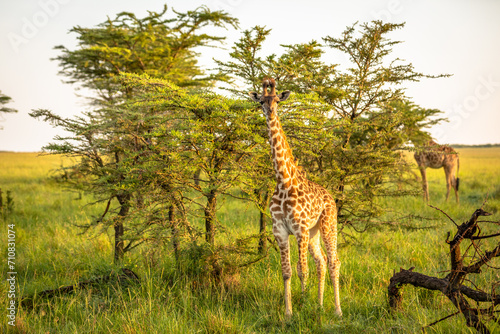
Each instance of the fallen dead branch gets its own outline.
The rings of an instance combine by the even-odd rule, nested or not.
[[[68,294],[73,292],[79,289],[82,289],[98,284],[106,283],[111,281],[115,281],[121,283],[129,281],[139,281],[140,279],[138,275],[131,270],[126,268],[121,268],[122,274],[113,273],[95,278],[79,282],[77,284],[60,287],[59,288],[46,290],[39,292],[32,296],[24,297],[21,299],[20,304],[25,307],[33,307],[33,303],[36,298],[50,298],[59,295]]]
[[[445,277],[441,278],[430,276],[413,271],[414,267],[407,270],[403,269],[393,275],[388,288],[389,305],[393,308],[400,308],[402,301],[401,288],[407,284],[426,289],[441,291],[453,304],[457,308],[457,312],[432,323],[423,328],[429,327],[454,315],[462,314],[466,321],[467,326],[475,328],[480,333],[491,333],[482,321],[490,319],[496,320],[495,313],[499,311],[494,309],[500,302],[500,295],[487,293],[475,286],[471,287],[464,285],[468,274],[480,274],[485,266],[490,269],[496,269],[487,264],[494,258],[500,256],[500,243],[490,251],[483,250],[473,241],[498,237],[499,233],[481,236],[478,221],[478,217],[491,215],[480,208],[475,211],[469,220],[460,225],[456,224],[448,215],[441,210],[456,226],[457,231],[451,241],[449,240],[450,234],[445,242],[449,244],[449,252],[451,269]],[[470,243],[463,255],[460,249],[461,243],[468,238]],[[479,303],[487,303],[487,307],[480,308]],[[471,250],[475,251],[472,256],[466,254]],[[491,291],[495,291],[496,282],[492,287]],[[464,258],[471,258],[464,264]]]

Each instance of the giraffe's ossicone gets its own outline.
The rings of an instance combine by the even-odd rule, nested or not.
[[[337,252],[337,211],[335,201],[331,194],[323,187],[307,179],[305,174],[296,164],[282,128],[277,113],[278,103],[287,99],[290,95],[289,90],[276,95],[275,83],[274,79],[263,79],[263,93],[249,92],[251,99],[261,104],[267,123],[273,163],[277,184],[269,206],[273,224],[273,233],[280,249],[282,272],[284,283],[285,315],[292,316],[291,293],[290,283],[292,274],[290,259],[289,235],[295,236],[298,244],[299,258],[297,270],[301,283],[302,291],[305,292],[308,278],[307,251],[311,253],[316,265],[318,278],[318,299],[322,307],[327,266],[334,286],[336,314],[341,315],[339,292],[339,275],[340,263]],[[321,246],[321,240],[325,243],[326,255]]]

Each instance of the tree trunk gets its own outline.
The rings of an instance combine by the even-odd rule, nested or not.
[[[201,168],[198,168],[195,172],[193,176],[193,179],[196,186],[199,186],[200,182],[200,176],[202,171]]]
[[[265,213],[261,211],[260,214],[260,219],[259,234],[260,232],[258,250],[259,254],[265,254],[265,253],[267,249],[266,225]]]
[[[344,204],[343,200],[336,198],[335,200],[337,211],[337,217],[339,217],[341,216],[341,212],[343,208],[343,204]],[[337,189],[340,192],[338,193],[344,194],[345,187],[343,186],[345,185],[339,185]]]
[[[205,208],[205,219],[206,237],[206,241],[211,245],[215,244],[216,219],[215,215],[216,211],[217,197],[215,190],[211,190],[207,197],[207,204]]]
[[[266,230],[267,226],[266,221],[266,216],[264,210],[267,206],[269,202],[270,192],[265,190],[264,197],[260,196],[259,190],[255,190],[255,192],[258,196],[259,200],[258,204],[260,208],[259,229],[259,239],[258,250],[259,254],[265,254],[267,250],[267,241]]]
[[[115,234],[114,261],[116,263],[120,262],[123,259],[125,251],[124,248],[124,239],[123,241],[124,229],[123,220],[128,214],[130,207],[130,194],[126,194],[124,195],[116,195],[117,199],[120,205],[120,210],[118,214],[118,218],[115,222],[114,226]]]
[[[124,255],[124,243],[123,239],[124,229],[122,221],[117,221],[114,226],[115,233],[115,237],[114,258],[114,263],[118,263],[123,259]]]

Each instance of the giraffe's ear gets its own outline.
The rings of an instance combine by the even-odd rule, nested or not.
[[[280,94],[279,94],[278,98],[279,96],[280,101],[284,101],[288,99],[291,93],[289,92],[291,91],[285,91]]]
[[[255,92],[249,92],[249,95],[251,99],[255,102],[260,102],[260,97],[262,96],[260,96]]]

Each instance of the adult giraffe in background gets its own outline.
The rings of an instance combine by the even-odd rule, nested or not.
[[[445,172],[447,190],[446,201],[448,201],[450,193],[450,189],[453,187],[455,194],[457,203],[459,203],[459,194],[458,196],[459,182],[458,174],[459,166],[459,157],[457,152],[452,148],[446,145],[440,145],[432,140],[430,140],[425,147],[425,151],[416,152],[414,156],[422,176],[422,183],[424,195],[424,200],[429,201],[429,197],[428,184],[426,174],[426,168],[428,167],[436,169],[443,168]]]
[[[318,299],[322,307],[327,264],[334,287],[336,314],[341,315],[339,292],[339,275],[340,263],[337,252],[337,213],[335,201],[331,194],[325,189],[309,180],[296,164],[282,128],[277,113],[278,102],[287,100],[290,95],[288,90],[276,96],[275,83],[274,79],[264,79],[262,96],[255,92],[249,93],[252,100],[261,104],[267,123],[273,163],[277,182],[275,190],[270,203],[270,209],[273,225],[273,233],[280,249],[282,273],[284,282],[284,289],[285,311],[286,316],[292,316],[291,293],[291,282],[292,270],[290,260],[290,253],[289,236],[294,235],[298,244],[299,258],[297,269],[301,284],[302,292],[305,292],[308,277],[307,250],[312,254],[316,265],[318,278]],[[326,256],[321,247],[320,236],[324,243],[326,250]]]

